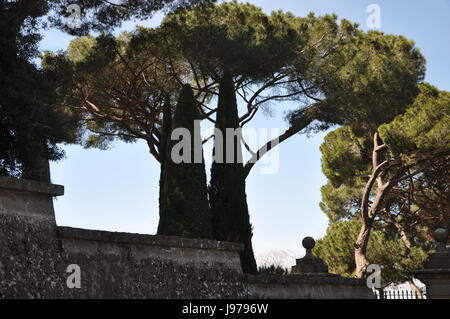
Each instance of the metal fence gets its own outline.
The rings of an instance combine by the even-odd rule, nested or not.
[[[417,292],[410,290],[406,290],[378,289],[373,291],[377,299],[427,299],[426,296],[426,292],[424,291]]]

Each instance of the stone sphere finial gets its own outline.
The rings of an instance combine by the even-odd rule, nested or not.
[[[313,255],[312,250],[315,246],[315,240],[311,237],[305,237],[302,241],[302,246],[306,249],[306,253],[304,257],[296,260],[296,265],[292,267],[292,274],[311,273],[328,273],[328,267],[323,260]]]
[[[440,229],[435,230],[433,234],[433,236],[436,242],[444,244],[446,244],[448,240],[449,234],[448,230],[443,228],[438,228]]]
[[[307,236],[309,237],[305,237],[302,241],[302,244],[303,246],[306,250],[310,250],[314,248],[315,246],[315,240],[311,237]]]

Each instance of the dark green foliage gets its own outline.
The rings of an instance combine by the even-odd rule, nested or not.
[[[161,47],[161,43],[153,37],[138,50],[136,40],[132,41],[133,36],[125,31],[117,37],[102,35],[96,38],[89,36],[74,39],[69,45],[67,52],[59,54],[45,53],[43,65],[47,68],[58,70],[62,82],[58,89],[64,97],[64,104],[71,108],[78,109],[84,117],[90,119],[85,125],[89,133],[83,141],[84,146],[106,149],[117,139],[127,142],[134,142],[139,139],[145,140],[149,147],[150,153],[159,161],[157,149],[159,148],[160,118],[163,112],[165,98],[169,96],[171,104],[175,104],[182,86],[172,77],[170,71],[181,77],[183,72],[178,69],[174,70],[169,67],[169,61],[165,60],[167,51]],[[154,34],[153,30],[148,30],[148,34]]]
[[[170,140],[172,129],[172,117],[170,101],[167,97],[166,99],[163,112],[163,121],[161,129],[161,139],[159,148],[159,152],[161,168],[160,172],[159,193],[159,210],[160,216],[165,214],[165,202],[167,198],[168,194],[165,193],[165,191],[169,191],[168,186],[166,181],[166,177],[169,173],[166,168],[166,159],[169,154],[168,149],[168,143]],[[161,219],[160,224],[161,226]]]
[[[112,2],[99,0],[32,0],[22,0],[12,1],[0,0],[0,48],[0,84],[1,88],[0,101],[0,174],[49,181],[48,159],[55,160],[63,157],[63,152],[56,145],[62,142],[73,142],[77,139],[76,132],[78,123],[77,115],[65,108],[58,109],[54,106],[59,104],[58,96],[55,92],[56,84],[53,77],[38,70],[30,61],[38,55],[38,43],[41,38],[40,31],[48,22],[72,34],[86,33],[90,30],[110,31],[111,27],[120,26],[122,21],[133,18],[147,19],[155,12],[165,8],[173,10],[184,7],[212,2],[208,0],[188,0],[184,1],[166,0],[162,1],[126,0]],[[73,4],[79,5],[82,11],[81,28],[71,29],[67,26],[68,7]]]
[[[201,6],[186,10],[179,10],[173,14],[168,15],[163,22],[162,26],[168,33],[185,57],[191,62],[195,63],[202,72],[219,80],[222,71],[226,68],[230,69],[233,74],[257,80],[263,81],[278,71],[292,61],[303,43],[300,31],[295,29],[298,23],[295,16],[282,12],[275,12],[270,15],[265,14],[262,9],[249,3],[240,3],[236,1],[229,1],[217,5]]]
[[[440,90],[429,84],[425,83],[420,86],[420,93],[405,113],[398,116],[391,122],[380,127],[379,132],[394,157],[398,158],[402,165],[412,166],[421,173],[415,176],[411,184],[413,193],[412,200],[415,205],[416,215],[406,221],[412,224],[416,219],[421,221],[416,224],[421,225],[422,229],[414,229],[413,236],[431,239],[431,234],[436,228],[445,227],[450,228],[450,169],[449,165],[450,159],[450,92]]]
[[[422,247],[412,247],[410,250],[396,234],[388,234],[375,230],[371,234],[368,250],[368,257],[371,262],[382,266],[382,277],[383,285],[402,282],[409,279],[409,272],[415,269],[420,269],[427,256],[430,247],[426,246]],[[353,277],[355,273],[354,244],[361,227],[360,221],[356,219],[333,224],[329,226],[326,236],[316,242],[313,252],[316,256],[324,260],[329,267],[329,272],[348,277]]]
[[[366,140],[358,139],[352,131],[350,127],[344,126],[333,131],[326,135],[320,149],[322,155],[322,171],[334,186],[338,186],[344,183],[351,184],[351,182],[356,183],[357,178],[364,174],[368,174],[368,166],[371,154],[370,149],[370,144]]]
[[[398,116],[391,122],[380,127],[379,132],[383,140],[389,147],[392,152],[397,155],[410,156],[414,151],[421,150],[421,152],[450,152],[450,92],[444,91],[440,91],[435,87],[429,84],[425,83],[420,86],[420,93],[412,104],[405,113]]]
[[[216,121],[216,128],[222,132],[223,137],[224,157],[222,163],[214,161],[211,170],[211,178],[209,192],[213,221],[213,226],[214,236],[217,240],[241,242],[245,244],[245,250],[241,254],[241,264],[245,273],[257,273],[257,268],[252,246],[252,236],[253,236],[248,209],[245,188],[245,174],[243,164],[239,160],[241,152],[240,142],[237,136],[233,136],[234,142],[234,161],[231,163],[226,163],[226,145],[232,143],[232,141],[227,141],[226,128],[234,129],[239,128],[237,104],[231,72],[225,71],[220,84],[218,106]],[[215,139],[214,153],[217,154],[219,145],[216,143],[217,139]]]
[[[161,165],[163,165],[166,161],[167,155],[168,149],[167,151],[167,146],[170,141],[172,129],[172,113],[171,109],[170,100],[168,97],[166,97],[163,109],[163,118],[161,130],[161,137],[160,141],[159,150]]]
[[[0,99],[0,164],[5,174],[36,180],[49,181],[49,172],[41,172],[48,170],[48,160],[59,160],[64,154],[57,144],[63,142],[76,142],[76,132],[78,120],[76,115],[56,106],[57,98],[53,86],[55,82],[51,74],[41,72],[27,61],[19,60],[13,61],[8,61],[6,67],[3,63],[0,67],[0,84],[2,88],[2,93]],[[9,73],[7,69],[12,66],[13,70]]]
[[[200,163],[182,163],[176,164],[173,160],[171,154],[172,149],[179,141],[171,140],[167,142],[162,168],[161,177],[161,186],[162,186],[160,202],[160,219],[158,230],[158,235],[171,235],[192,238],[212,239],[211,222],[211,217],[207,194],[206,174],[204,162]],[[173,130],[180,128],[185,128],[190,132],[191,140],[191,159],[194,160],[194,148],[196,139],[201,141],[200,132],[195,130],[194,120],[199,119],[196,103],[191,87],[186,84],[182,89],[173,119]],[[165,121],[166,127],[162,130],[168,133],[168,119],[170,115],[166,102]]]
[[[427,83],[419,85],[420,93],[404,113],[399,115],[389,123],[380,126],[379,133],[389,150],[388,156],[392,163],[391,174],[405,165],[411,165],[410,173],[417,172],[414,177],[413,184],[406,182],[400,183],[392,195],[386,198],[386,210],[394,211],[411,206],[402,200],[395,199],[408,198],[420,207],[413,206],[411,208],[414,212],[421,207],[427,211],[422,210],[420,214],[414,214],[414,220],[422,220],[418,224],[427,225],[433,220],[440,220],[449,215],[448,204],[448,169],[444,163],[448,161],[449,154],[450,118],[450,96],[448,92],[440,91]],[[333,222],[354,217],[359,212],[361,197],[371,166],[372,144],[369,139],[357,137],[349,126],[344,126],[329,133],[320,148],[322,155],[322,169],[328,180],[327,184],[322,187],[322,197],[321,208]],[[405,196],[409,191],[410,186],[414,192],[414,197]],[[413,233],[411,237],[418,236],[413,229],[407,228]],[[402,223],[407,221],[401,218]]]
[[[359,212],[360,200],[362,193],[362,187],[369,173],[369,166],[371,162],[371,153],[369,140],[361,138],[357,138],[349,126],[344,126],[333,131],[326,135],[320,148],[322,155],[322,170],[328,181],[321,189],[322,199],[320,206],[323,212],[327,215],[331,222],[335,222],[353,217]]]
[[[0,174],[50,182],[50,177],[48,160],[56,160],[62,158],[63,152],[56,144],[63,142],[73,142],[76,138],[77,118],[70,112],[56,107],[57,97],[54,90],[57,80],[54,73],[41,71],[30,61],[37,56],[37,44],[41,37],[35,30],[40,26],[37,19],[44,14],[48,9],[45,1],[28,2],[24,1],[7,2],[0,1],[0,28],[2,32],[0,36],[0,85],[1,89],[0,98]]]
[[[450,177],[448,168],[450,127],[450,97],[448,92],[440,91],[427,83],[419,84],[419,94],[411,104],[405,107],[406,111],[377,129],[385,146],[383,157],[389,161],[380,176],[385,180],[392,178],[394,185],[384,196],[377,213],[367,251],[367,259],[372,263],[378,263],[386,268],[386,275],[393,281],[407,278],[412,266],[417,266],[432,239],[431,234],[438,227],[448,227],[450,218],[449,203],[449,183]],[[322,201],[320,205],[329,218],[331,225],[322,244],[322,252],[328,259],[335,272],[351,274],[354,270],[354,242],[359,231],[360,222],[352,220],[361,213],[361,198],[372,168],[372,154],[373,146],[369,139],[357,136],[349,125],[328,133],[321,147],[322,157],[322,169],[328,180],[327,184],[322,187]],[[377,194],[377,189],[371,189],[370,195],[372,200]],[[370,132],[362,135],[367,136]]]
[[[319,204],[322,211],[326,214],[329,219],[330,223],[334,223],[340,221],[348,219],[359,215],[360,201],[362,194],[362,189],[359,187],[354,187],[342,184],[337,187],[334,187],[329,180],[327,184],[321,187],[321,192],[322,200]]]
[[[390,122],[395,116],[404,112],[407,106],[411,104],[418,93],[418,84],[423,80],[425,71],[425,60],[413,42],[402,36],[389,35],[379,32],[372,31],[365,33],[353,27],[347,22],[338,26],[330,16],[325,29],[331,28],[321,45],[327,53],[323,55],[313,51],[309,57],[300,56],[295,66],[304,87],[312,87],[310,95],[319,99],[311,111],[316,119],[320,121],[318,129],[326,128],[333,124],[348,125],[356,136],[362,136],[370,138],[380,125]],[[316,24],[321,25],[323,21],[311,18],[311,28],[314,29]],[[291,121],[302,114],[301,110],[291,114]]]
[[[267,266],[268,265],[265,265],[258,267],[258,273],[264,275],[287,275],[289,274],[289,270],[278,265],[277,266],[273,265]]]
[[[123,21],[139,19],[140,20],[151,18],[154,13],[162,10],[171,11],[183,8],[199,5],[208,4],[216,0],[125,0],[115,1],[93,0],[47,0],[48,4],[52,7],[53,11],[50,20],[54,25],[71,34],[76,35],[86,34],[88,31],[93,30],[103,32],[110,32],[112,28],[120,26]],[[72,29],[67,26],[67,18],[71,14],[66,10],[70,4],[78,4],[82,11],[81,27]]]

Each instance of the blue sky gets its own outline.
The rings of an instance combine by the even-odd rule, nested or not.
[[[105,151],[84,149],[79,146],[64,146],[67,158],[52,165],[52,181],[66,186],[66,194],[55,201],[56,217],[59,225],[96,229],[155,234],[158,222],[158,197],[159,165],[150,155],[145,143],[126,144],[117,142],[112,149]],[[257,255],[263,255],[269,250],[283,250],[298,258],[303,254],[300,243],[303,236],[322,237],[325,233],[328,222],[318,205],[320,201],[320,188],[326,181],[321,171],[319,147],[326,133],[321,133],[308,138],[304,135],[298,135],[283,143],[279,148],[280,168],[276,174],[265,176],[257,165],[247,180],[247,192],[249,208],[254,229],[254,247]],[[248,2],[262,7],[266,12],[281,9],[303,16],[312,11],[318,15],[335,12],[339,17],[360,23],[362,29],[367,29],[366,22],[369,15],[366,10],[369,4],[378,4],[381,9],[381,31],[392,34],[400,34],[414,40],[427,60],[427,81],[444,90],[450,90],[450,0],[413,1],[401,0],[366,1],[356,0],[280,0],[253,0]],[[276,105],[272,118],[260,113],[251,125],[256,128],[276,128],[283,130],[287,127],[283,119],[283,112],[289,105]],[[54,51],[66,48],[72,38],[55,30],[47,30],[40,49]],[[157,26],[162,16],[158,14],[152,20],[138,23],[147,26]],[[132,30],[137,23],[127,21],[120,30]]]

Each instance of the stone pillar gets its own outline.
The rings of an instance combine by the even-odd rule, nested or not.
[[[367,286],[364,280],[357,278],[343,278],[338,275],[328,273],[328,266],[321,259],[316,257],[312,254],[312,250],[315,245],[314,239],[310,237],[303,238],[302,244],[306,251],[306,255],[302,258],[296,259],[296,265],[292,267],[292,274],[286,275],[245,275],[246,287],[250,298],[255,299],[264,299],[268,298],[275,299],[281,298],[282,299],[375,299],[375,295]]]
[[[328,267],[322,259],[316,257],[312,254],[312,250],[315,245],[315,240],[311,237],[305,237],[302,242],[303,247],[306,249],[306,253],[304,257],[296,260],[296,265],[292,267],[292,274],[317,273],[328,273]]]
[[[436,253],[430,254],[424,266],[424,269],[414,271],[414,273],[422,282],[426,284],[427,290],[427,299],[450,299],[450,250],[446,245],[448,241],[449,233],[447,229],[439,229],[434,232],[434,238],[437,242]]]
[[[31,218],[46,219],[55,222],[55,215],[53,205],[53,197],[64,195],[64,187],[60,185],[55,185],[44,182],[40,182],[31,180],[18,179],[10,177],[4,177],[0,176],[0,215],[27,219]]]
[[[53,202],[53,197],[64,194],[64,187],[41,182],[5,177],[0,177],[0,298],[38,298],[45,297],[50,298],[64,296],[64,276],[67,263],[62,262],[58,241],[56,236],[57,232]]]

